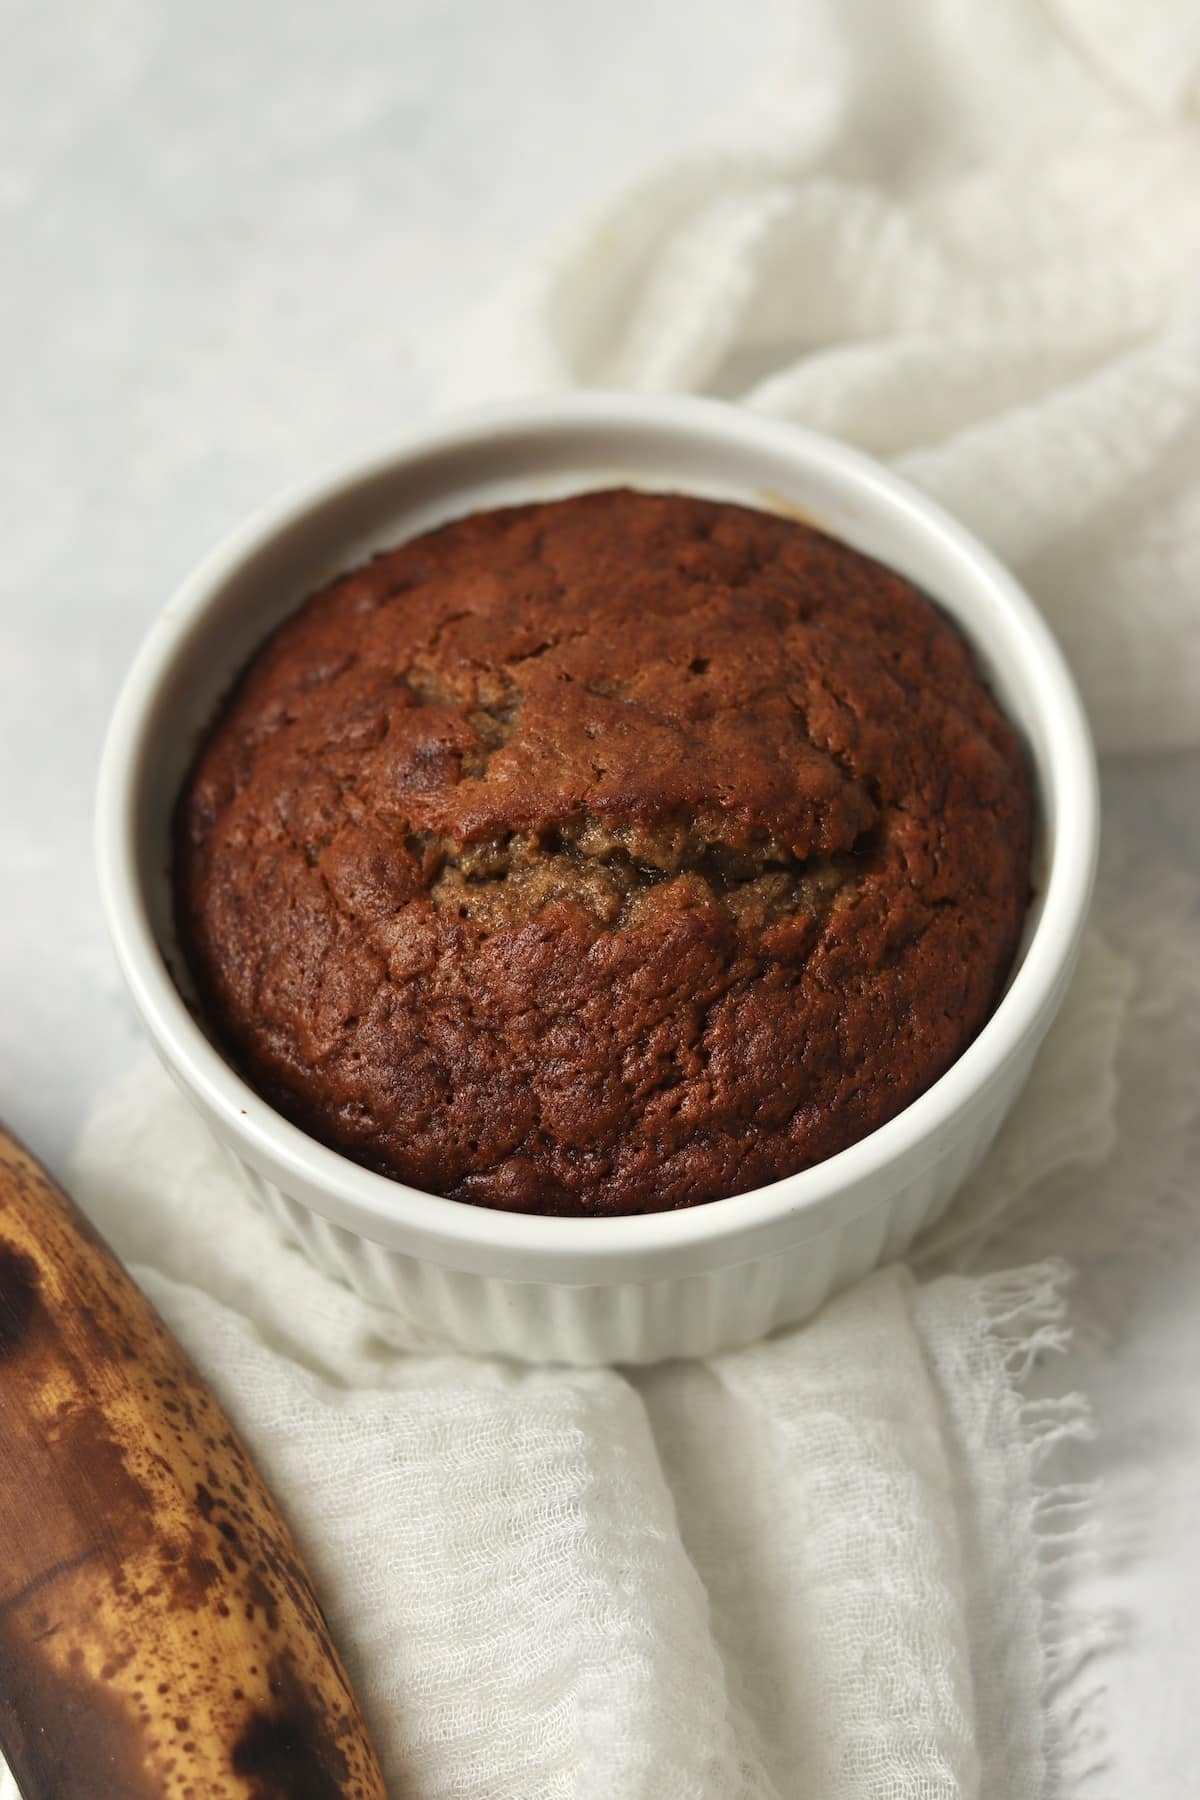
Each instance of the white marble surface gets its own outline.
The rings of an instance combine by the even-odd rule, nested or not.
[[[7,1118],[52,1164],[60,1166],[95,1090],[142,1049],[99,924],[89,838],[93,780],[104,723],[123,670],[149,619],[203,548],[269,493],[374,440],[426,408],[485,291],[574,208],[673,146],[700,137],[731,94],[787,53],[794,26],[786,0],[514,0],[363,0],[338,8],[308,0],[97,0],[89,7],[7,0],[0,7],[0,430],[4,437],[0,603],[0,827],[7,878],[0,887],[0,1101]],[[1143,1254],[1111,1241],[1081,1286],[1088,1327],[1072,1357],[1072,1376],[1094,1395],[1104,1487],[1092,1599],[1117,1611],[1120,1639],[1105,1668],[1113,1765],[1096,1790],[1139,1800],[1196,1794],[1200,1734],[1190,1675],[1200,1648],[1200,1420],[1192,1375],[1200,1349],[1195,1145],[1164,1193],[1129,1195],[1166,1221]],[[1147,866],[1200,876],[1200,756],[1114,763],[1105,770],[1108,840],[1098,907],[1119,933]],[[1047,1225],[1038,1247],[1071,1251]]]

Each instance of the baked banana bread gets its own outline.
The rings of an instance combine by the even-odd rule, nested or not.
[[[708,1202],[768,1183],[834,1154],[891,1118],[939,1077],[976,1035],[997,1003],[1013,959],[1030,891],[1031,791],[1025,755],[955,627],[907,580],[798,520],[698,498],[614,491],[472,515],[371,560],[314,596],[271,637],[236,683],[201,749],[178,804],[175,871],[179,933],[215,1037],[260,1093],[310,1134],[380,1172],[459,1201],[552,1214],[626,1214]]]

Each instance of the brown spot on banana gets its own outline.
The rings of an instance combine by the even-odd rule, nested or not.
[[[36,1266],[31,1259],[0,1243],[0,1357],[14,1353],[29,1329],[37,1301],[37,1277]]]
[[[366,1728],[292,1536],[228,1419],[138,1288],[81,1214],[21,1147],[0,1131],[0,1745],[27,1800],[383,1800],[386,1790]]]

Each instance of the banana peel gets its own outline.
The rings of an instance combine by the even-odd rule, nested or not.
[[[386,1800],[385,1786],[365,1724],[291,1534],[226,1415],[138,1288],[82,1214],[24,1149],[0,1130],[0,1744],[25,1800]]]

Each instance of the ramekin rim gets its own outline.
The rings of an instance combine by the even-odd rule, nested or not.
[[[490,405],[425,421],[364,456],[350,459],[271,500],[221,540],[183,581],[149,628],[119,692],[100,760],[96,816],[97,861],[102,903],[117,959],[154,1046],[173,1074],[238,1143],[251,1163],[320,1196],[309,1204],[331,1221],[378,1240],[412,1241],[415,1252],[453,1263],[457,1254],[528,1259],[531,1280],[543,1263],[627,1262],[713,1247],[788,1218],[802,1236],[819,1229],[832,1204],[844,1215],[850,1195],[867,1191],[895,1164],[914,1170],[934,1159],[937,1139],[1017,1054],[1057,1004],[1087,915],[1098,844],[1098,781],[1086,715],[1065,659],[1042,615],[1011,573],[955,519],[866,454],[819,433],[716,401],[689,396],[640,396],[593,391]],[[918,535],[937,537],[979,589],[999,600],[1006,633],[1035,677],[1037,714],[1051,747],[1035,773],[1055,791],[1056,837],[1045,875],[1042,911],[1011,985],[980,1033],[937,1082],[886,1124],[823,1163],[754,1190],[693,1208],[577,1219],[488,1209],[432,1195],[367,1169],[302,1132],[270,1107],[216,1049],[191,1015],[170,974],[151,925],[140,876],[133,824],[139,775],[139,748],[160,686],[214,592],[244,560],[303,515],[406,462],[497,433],[584,426],[595,422],[645,429],[696,426],[730,444],[803,453],[848,478],[870,505],[884,499]]]

